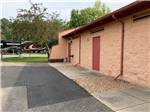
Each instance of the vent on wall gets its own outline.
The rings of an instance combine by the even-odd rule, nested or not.
[[[133,16],[133,21],[137,21],[138,20],[150,17],[150,10],[148,10],[146,11],[141,13]]]
[[[95,33],[101,31],[105,30],[104,29],[104,27],[97,27],[92,29],[91,28],[90,33]]]

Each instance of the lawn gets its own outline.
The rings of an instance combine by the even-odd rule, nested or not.
[[[33,53],[31,54],[27,53],[29,54],[26,53],[22,54],[21,54],[20,58],[19,55],[3,55],[3,57],[2,61],[5,62],[48,62],[47,55],[45,54],[39,54],[35,53],[37,54]]]

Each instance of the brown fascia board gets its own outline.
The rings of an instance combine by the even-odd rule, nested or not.
[[[109,23],[113,21],[115,21],[112,16],[113,15],[114,15],[118,18],[122,18],[128,16],[137,12],[145,10],[150,8],[150,1],[136,1],[126,6],[121,8],[106,15],[86,25],[82,26],[79,28],[65,35],[63,35],[63,38],[66,38],[71,36],[75,34],[77,34],[90,29],[96,27],[100,26],[101,25],[105,25],[103,24]]]

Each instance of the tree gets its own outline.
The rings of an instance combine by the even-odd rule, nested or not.
[[[71,12],[71,16],[69,24],[70,28],[80,26],[81,25],[80,21],[81,23],[80,19],[79,15],[80,17],[80,15],[78,10],[73,9]]]
[[[5,18],[2,18],[1,21],[1,39],[7,40],[11,40],[12,38],[10,26],[11,25],[11,21]]]
[[[31,5],[30,9],[22,9],[18,10],[18,12],[17,17],[13,20],[13,24],[11,25],[13,34],[15,39],[18,40],[25,39],[23,40],[28,40],[32,41],[41,46],[46,47],[48,52],[47,53],[49,58],[49,53],[51,46],[48,45],[53,45],[51,44],[53,43],[49,44],[49,43],[51,39],[56,38],[56,40],[58,36],[58,32],[63,30],[67,27],[65,27],[65,22],[61,19],[59,18],[59,14],[58,14],[55,12],[54,12],[50,14],[47,12],[47,8],[44,8],[42,4],[35,4],[31,3]],[[55,45],[55,42],[54,43]]]
[[[94,3],[96,4],[92,7],[86,8],[81,10],[77,10],[73,9],[71,12],[71,16],[69,24],[70,28],[77,27],[83,25],[84,25],[93,21],[100,17],[104,16],[105,15],[110,12],[109,8],[104,4],[101,3],[100,0],[98,0]]]

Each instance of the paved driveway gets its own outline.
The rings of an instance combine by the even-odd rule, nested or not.
[[[86,91],[75,83],[75,82],[71,80],[66,77],[61,73],[54,68],[49,66],[48,64],[28,63],[22,65],[17,63],[14,65],[5,64],[5,66],[2,66],[2,81],[1,83],[3,96],[4,96],[2,100],[2,107],[4,111],[23,111],[21,110],[30,111],[40,111],[59,112],[111,112],[113,111],[92,96]]]

